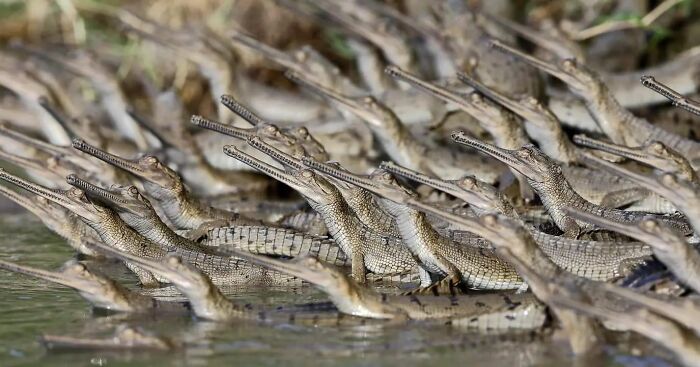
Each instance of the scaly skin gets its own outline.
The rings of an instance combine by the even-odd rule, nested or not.
[[[180,176],[153,156],[145,156],[136,160],[128,160],[106,152],[88,144],[81,140],[75,140],[72,145],[77,149],[124,170],[140,178],[149,197],[155,200],[160,208],[171,222],[180,229],[191,229],[200,230],[204,227],[211,226],[212,223],[233,225],[244,224],[251,225],[260,224],[259,221],[248,219],[238,214],[206,206],[191,196],[185,187]]]
[[[196,242],[178,235],[160,219],[148,200],[142,196],[135,186],[113,186],[108,190],[101,188],[71,174],[70,179],[72,185],[86,193],[89,198],[114,210],[125,223],[141,235],[165,249],[177,248],[185,250],[213,254],[211,249]]]
[[[554,294],[551,302],[558,307],[563,307],[584,315],[588,315],[604,321],[614,323],[616,327],[634,331],[655,341],[675,354],[683,365],[691,367],[700,366],[700,338],[688,327],[695,322],[687,319],[680,321],[677,315],[689,314],[688,309],[679,309],[668,303],[658,304],[648,297],[643,300],[638,299],[642,295],[634,295],[632,291],[607,284],[607,297],[616,297],[626,303],[641,305],[633,309],[621,311],[601,306],[596,303],[572,299],[562,292],[563,287],[554,287]],[[569,289],[576,288],[569,284]],[[670,310],[677,313],[671,315]]]
[[[187,123],[182,121],[181,116],[183,108],[179,99],[177,103],[180,108],[169,106],[161,107],[173,115],[166,116],[162,121],[149,120],[132,109],[127,111],[138,124],[158,138],[164,148],[168,162],[177,164],[180,173],[186,183],[198,194],[211,196],[233,194],[249,193],[268,189],[270,182],[263,177],[254,173],[228,170],[217,168],[210,164],[195,137],[188,129]],[[160,98],[156,98],[152,103],[162,103]],[[176,99],[176,96],[169,99]]]
[[[596,165],[628,179],[643,187],[656,193],[670,202],[683,213],[693,228],[696,234],[700,234],[700,189],[695,185],[689,182],[679,178],[676,175],[668,173],[655,177],[651,177],[625,169],[619,166],[590,155],[585,159]]]
[[[694,101],[685,97],[681,94],[662,83],[657,81],[653,76],[642,76],[641,81],[642,85],[652,90],[670,100],[674,106],[676,106],[696,115],[700,115],[700,102]]]
[[[326,98],[338,103],[339,107],[355,115],[364,121],[371,129],[391,158],[403,165],[424,172],[433,174],[443,178],[452,178],[461,176],[466,172],[471,173],[483,180],[489,182],[495,182],[501,172],[501,166],[492,161],[476,157],[460,156],[451,150],[430,148],[418,141],[403,124],[394,113],[373,97],[354,98],[346,96],[336,92],[294,73],[287,73],[288,77]]]
[[[606,206],[610,204],[619,202],[619,206],[629,204],[625,201],[621,201],[626,195],[641,199],[645,196],[644,192],[639,192],[639,188],[631,183],[616,176],[606,174],[576,165],[581,163],[580,149],[574,145],[562,129],[559,119],[543,104],[536,98],[532,96],[521,96],[518,100],[514,99],[487,87],[466,74],[459,73],[457,78],[522,117],[525,121],[525,127],[529,135],[538,143],[544,153],[556,160],[563,163],[562,168],[564,174],[574,190],[585,199],[594,203]]]
[[[338,190],[330,183],[310,170],[295,170],[291,172],[274,167],[250,156],[231,146],[225,146],[224,151],[227,155],[246,163],[295,189],[306,198],[313,209],[323,216],[330,235],[334,238],[345,254],[351,257],[353,277],[360,283],[364,283],[367,270],[379,275],[387,275],[408,273],[416,270],[417,264],[408,251],[401,245],[401,240],[373,232],[359,221],[347,204]]]
[[[455,132],[452,136],[456,142],[472,147],[501,161],[516,169],[527,177],[554,221],[567,237],[576,238],[587,230],[592,229],[592,225],[575,220],[566,214],[565,209],[570,206],[623,223],[634,222],[650,214],[643,212],[635,212],[618,210],[599,206],[585,200],[573,190],[563,175],[561,167],[538,149],[531,145],[525,146],[518,150],[505,150],[469,137],[461,132]],[[672,226],[684,235],[691,235],[691,231],[685,220],[669,216],[657,215],[656,217]]]
[[[157,310],[167,312],[171,311],[178,312],[188,312],[184,304],[157,300],[151,297],[131,291],[115,281],[95,272],[91,272],[84,264],[73,260],[66,262],[59,271],[53,272],[0,260],[0,268],[12,272],[29,276],[69,287],[74,289],[95,308],[104,309],[112,311],[130,313],[143,313]]]
[[[643,219],[637,223],[623,224],[571,208],[568,212],[573,216],[611,230],[619,232],[649,244],[652,248],[655,256],[666,265],[668,269],[676,275],[678,279],[695,290],[700,289],[700,253],[674,232],[653,219]]]
[[[421,320],[437,319],[441,320],[450,320],[454,324],[464,324],[477,328],[490,323],[483,319],[505,317],[509,320],[501,325],[505,329],[540,328],[545,320],[543,310],[530,294],[479,294],[462,297],[408,296],[395,296],[383,294],[361,286],[334,267],[312,257],[302,258],[295,261],[284,261],[248,254],[239,254],[250,262],[298,277],[314,285],[327,294],[340,312],[362,317]]]
[[[246,285],[300,285],[299,280],[279,274],[270,273],[260,268],[251,265],[242,260],[209,255],[194,251],[172,248],[164,249],[136,232],[132,229],[112,210],[88,199],[81,190],[74,188],[68,191],[53,191],[10,174],[4,171],[0,171],[0,179],[10,182],[66,208],[77,215],[98,233],[104,243],[117,249],[138,256],[154,259],[160,259],[171,253],[178,255],[207,273],[213,281],[219,284]],[[151,273],[130,263],[126,265],[136,274],[144,285],[153,286],[164,279],[154,277]],[[68,182],[73,184],[77,182],[75,177],[69,175]]]
[[[530,142],[519,120],[515,115],[486,99],[479,92],[473,92],[468,95],[459,94],[431,83],[422,80],[416,76],[406,72],[395,66],[388,66],[385,71],[391,76],[407,83],[436,97],[445,102],[454,104],[477,120],[480,124],[492,137],[497,146],[508,149],[515,149]],[[534,200],[534,195],[525,178],[516,171],[512,171],[519,181],[521,192],[521,196],[527,200]]]
[[[651,124],[646,120],[638,118],[619,104],[607,87],[594,72],[588,70],[585,66],[577,64],[575,60],[569,59],[563,60],[560,65],[552,65],[522,53],[510,47],[495,41],[491,43],[498,49],[515,56],[565,82],[573,92],[583,98],[601,130],[615,143],[633,147],[642,145],[650,141],[659,141],[682,154],[692,162],[700,156],[700,143],[690,140],[669,132]]]
[[[217,251],[240,250],[255,254],[292,257],[308,255],[315,257],[323,261],[339,266],[351,266],[350,259],[333,239],[323,236],[315,236],[286,229],[280,228],[256,226],[238,226],[234,227],[218,227],[211,230],[203,243],[209,246],[216,247]]]
[[[59,205],[53,203],[40,196],[32,196],[12,190],[5,186],[0,186],[0,194],[26,209],[39,218],[46,227],[64,239],[72,248],[80,253],[90,256],[95,256],[99,255],[91,249],[91,245],[95,243],[101,242],[99,235],[90,227],[85,224],[80,218]]]
[[[552,292],[549,284],[558,279],[565,279],[569,280],[580,279],[564,271],[555,264],[539,249],[527,230],[516,221],[507,218],[489,214],[484,216],[478,220],[456,219],[466,229],[474,232],[490,240],[496,248],[499,255],[508,260],[525,280],[537,298],[548,304],[568,334],[570,345],[575,353],[589,353],[600,348],[602,339],[597,324],[592,320],[579,314],[556,306],[552,304]],[[591,297],[585,292],[575,289],[565,293],[567,297],[577,300],[588,301]]]
[[[396,237],[400,236],[396,227],[395,220],[375,202],[370,192],[356,186],[326,175],[323,177],[333,183],[335,187],[339,190],[347,203],[361,222],[374,231]],[[295,156],[287,154],[257,138],[252,138],[247,142],[257,149],[273,158],[285,166],[295,169],[303,169],[304,167],[300,158],[303,156]],[[341,165],[333,162],[327,164],[332,164],[338,169],[343,169]],[[307,156],[305,156],[310,159],[314,159]]]
[[[639,147],[627,147],[590,138],[584,135],[576,135],[573,140],[578,144],[634,160],[638,162],[646,164],[659,171],[676,174],[678,177],[697,185],[700,184],[700,179],[690,163],[686,158],[661,142],[657,141],[651,141]]]
[[[428,272],[444,276],[456,284],[461,281],[465,287],[480,289],[517,289],[521,287],[522,283],[515,273],[504,263],[486,249],[462,245],[451,241],[437,233],[426,219],[424,214],[402,205],[403,200],[415,196],[396,183],[388,172],[381,170],[375,173],[369,178],[360,177],[335,169],[331,166],[310,160],[304,159],[304,163],[311,168],[362,187],[380,196],[384,207],[396,218],[398,228],[405,245],[416,258],[420,259],[421,265]]]
[[[616,279],[628,273],[631,268],[649,259],[652,254],[651,249],[643,243],[627,242],[613,242],[578,240],[549,235],[538,230],[528,225],[518,218],[510,218],[529,230],[530,234],[542,251],[558,266],[572,274],[592,280],[605,281]],[[415,199],[410,199],[407,204],[422,212],[429,213],[458,225],[463,217],[445,211]],[[474,234],[468,231],[456,230],[450,230],[448,238],[460,243],[470,244],[474,242]],[[492,249],[493,245],[485,239],[481,239],[484,243],[482,247]]]

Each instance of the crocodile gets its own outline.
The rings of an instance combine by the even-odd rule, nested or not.
[[[244,153],[232,146],[225,146],[223,150],[226,154],[247,164],[267,174],[291,187],[305,197],[313,209],[320,213],[324,219],[329,232],[345,254],[351,258],[352,275],[354,279],[360,283],[364,283],[367,271],[380,275],[411,273],[416,270],[417,264],[411,255],[402,245],[399,239],[377,233],[361,223],[344,200],[338,189],[320,176],[307,169],[289,171],[275,167]]]
[[[216,252],[215,248],[221,246],[231,248],[248,250],[256,253],[283,256],[298,256],[302,254],[310,254],[318,257],[325,261],[335,262],[339,265],[349,265],[347,258],[334,241],[325,237],[311,235],[281,228],[254,226],[216,227],[210,230],[205,241],[197,242],[181,236],[169,228],[160,219],[148,200],[142,196],[135,186],[112,186],[108,191],[76,177],[72,179],[75,185],[92,197],[111,208],[132,228],[145,237],[165,248],[177,248],[211,254]]]
[[[91,249],[91,244],[101,241],[99,235],[90,227],[85,224],[80,218],[61,206],[53,203],[41,196],[32,196],[9,189],[7,186],[0,185],[0,194],[6,198],[26,209],[39,218],[46,227],[64,239],[71,248],[82,254],[90,256],[98,256],[98,254]]]
[[[60,335],[42,334],[38,341],[49,350],[74,350],[78,349],[85,350],[95,349],[104,350],[129,350],[172,351],[181,348],[183,344],[173,339],[148,333],[138,328],[134,328],[126,325],[120,325],[115,331],[113,336],[106,338],[83,338]]]
[[[22,50],[58,66],[63,70],[71,74],[88,80],[101,97],[100,102],[116,128],[122,135],[134,143],[139,150],[146,150],[153,147],[154,139],[148,137],[147,133],[126,113],[127,99],[114,73],[109,70],[93,55],[84,50],[73,54],[72,57],[67,57],[28,46],[21,45]]]
[[[616,279],[628,273],[632,268],[649,259],[652,254],[651,249],[643,243],[627,242],[626,243],[569,239],[544,233],[530,226],[517,217],[508,217],[523,227],[529,229],[530,234],[539,247],[555,264],[568,272],[580,277],[600,281],[606,281]],[[408,199],[405,204],[425,213],[434,215],[452,223],[459,227],[463,227],[465,222],[478,220],[474,218],[467,218],[440,209],[416,199]],[[451,239],[460,242],[462,231],[453,229]],[[491,243],[484,239],[484,247],[493,248]],[[470,238],[469,244],[474,241]]]
[[[655,257],[661,261],[679,280],[693,289],[697,292],[700,287],[700,252],[695,248],[690,246],[685,239],[679,236],[672,230],[652,219],[643,219],[636,223],[623,224],[571,208],[567,210],[572,216],[611,230],[619,232],[649,244],[653,250]]]
[[[312,312],[294,312],[306,307],[289,307],[289,311],[282,307],[277,307],[270,309],[249,304],[243,304],[229,300],[204,272],[188,263],[178,256],[172,254],[159,261],[136,256],[108,247],[100,247],[100,251],[104,252],[109,256],[118,258],[124,261],[133,262],[170,281],[182,293],[189,299],[192,311],[197,318],[218,322],[251,321],[270,323],[271,322],[281,322],[317,325],[326,323],[336,326],[346,323],[351,325],[364,324],[361,318],[344,317],[340,312],[314,312],[314,307],[307,307]],[[317,306],[325,306],[321,304]]]
[[[558,294],[563,287],[557,287],[551,302],[559,307],[563,307],[583,315],[588,315],[604,321],[611,322],[626,329],[634,331],[656,342],[675,354],[683,365],[695,367],[700,366],[700,340],[697,336],[697,331],[693,332],[690,328],[695,319],[689,323],[675,321],[668,311],[672,310],[684,315],[689,313],[687,309],[670,308],[668,304],[653,308],[649,307],[651,302],[643,302],[641,307],[631,310],[620,311],[601,306],[592,302],[571,299],[565,295]],[[638,302],[634,296],[630,296],[624,288],[616,287],[618,291],[609,291],[607,296],[624,296],[623,300],[628,303]]]
[[[249,172],[234,171],[215,167],[208,161],[196,138],[188,131],[186,123],[182,122],[180,116],[182,111],[168,111],[174,115],[175,123],[169,118],[163,121],[150,120],[136,112],[133,108],[129,108],[128,112],[138,124],[158,138],[164,148],[168,162],[176,164],[185,182],[197,193],[209,196],[241,194],[268,189],[270,182],[259,175]],[[170,100],[177,98],[168,96]]]
[[[263,56],[279,66],[283,70],[293,70],[297,72],[317,76],[319,84],[320,83],[342,91],[349,94],[357,94],[364,93],[363,89],[355,84],[352,80],[343,75],[338,67],[328,60],[310,45],[305,45],[296,50],[285,51],[275,48],[260,41],[242,32],[238,32],[234,31],[230,38],[237,44],[243,46]]]
[[[324,18],[341,25],[343,29],[355,34],[380,49],[383,55],[389,62],[411,70],[418,70],[418,65],[406,36],[391,23],[365,8],[360,7],[353,1],[323,1],[311,0],[312,5],[324,13]]]
[[[467,95],[461,94],[425,81],[395,66],[391,65],[386,68],[385,72],[394,78],[401,80],[440,99],[446,103],[454,104],[460,109],[476,119],[479,123],[492,137],[497,146],[508,149],[515,149],[530,142],[520,122],[516,116],[487,99],[477,92],[472,92]],[[528,201],[534,200],[534,194],[528,184],[527,179],[517,172],[511,169],[512,173],[518,178],[521,196]]]
[[[646,75],[641,77],[641,81],[642,85],[650,89],[671,101],[673,105],[681,108],[695,115],[700,115],[700,103],[686,97],[663,83],[657,81],[653,76]]]
[[[0,68],[0,85],[8,89],[13,92],[19,97],[21,104],[35,116],[40,124],[40,131],[51,143],[58,144],[66,144],[70,141],[70,137],[64,128],[40,105],[39,101],[42,97],[47,99],[52,97],[49,88],[29,72],[25,69],[24,62],[15,57],[10,57],[6,54],[0,55],[4,66]]]
[[[324,178],[330,181],[341,193],[346,202],[360,221],[365,225],[374,231],[396,237],[400,236],[396,227],[395,220],[375,202],[371,193],[364,189],[337,179],[331,176],[324,175]],[[299,170],[304,168],[299,155],[296,156],[287,154],[271,145],[266,143],[257,137],[248,138],[248,143],[255,148],[271,157],[280,163],[287,167]],[[344,169],[341,165],[336,162],[331,162],[327,163],[333,165],[338,169]],[[314,158],[305,155],[309,160]]]
[[[321,160],[328,160],[329,158],[323,147],[309,132],[305,127],[299,127],[282,129],[273,124],[267,122],[239,103],[229,95],[222,95],[221,102],[254,127],[250,129],[243,129],[209,120],[201,116],[195,115],[190,120],[193,125],[217,132],[228,136],[244,140],[252,136],[259,136],[280,149],[287,151],[302,150],[307,154]]]
[[[680,154],[659,141],[650,141],[639,147],[629,147],[590,138],[584,135],[575,135],[574,140],[577,144],[606,152],[626,158],[631,159],[649,166],[658,171],[672,173],[685,180],[697,185],[700,181],[697,174],[688,160]]]
[[[572,59],[566,59],[554,65],[542,61],[494,40],[492,46],[518,58],[561,80],[568,85],[570,90],[585,100],[587,107],[593,116],[601,130],[615,143],[633,147],[642,145],[652,140],[660,141],[689,159],[693,164],[695,159],[700,158],[700,143],[674,134],[635,116],[619,104],[607,87],[594,72]]]
[[[97,232],[104,243],[115,248],[140,256],[159,259],[170,253],[178,254],[207,273],[215,283],[234,285],[266,285],[297,286],[302,285],[298,279],[262,269],[247,263],[243,260],[210,255],[199,252],[177,248],[163,248],[142,236],[132,229],[112,210],[88,198],[82,190],[76,188],[66,191],[51,190],[10,174],[3,170],[0,174],[0,179],[11,183],[64,207],[78,216]],[[156,286],[161,279],[154,277],[151,273],[127,262],[127,267],[138,276],[141,283],[147,286]],[[77,184],[75,176],[69,176],[67,180],[69,184]],[[95,243],[92,247],[101,245],[101,243]]]
[[[137,187],[133,186],[127,186],[113,185],[108,189],[101,188],[71,173],[67,178],[73,186],[81,190],[93,201],[110,208],[130,227],[144,237],[165,249],[175,248],[208,254],[213,254],[211,248],[179,235],[162,222],[148,200],[141,195]]]
[[[551,304],[552,294],[550,284],[554,280],[563,279],[572,280],[577,278],[565,272],[550,260],[536,245],[526,229],[514,221],[504,217],[488,214],[479,219],[480,229],[474,229],[474,223],[469,223],[469,230],[478,230],[479,234],[491,240],[497,250],[498,254],[511,263],[525,280],[536,297],[548,305],[567,333],[570,344],[575,354],[588,353],[598,350],[601,346],[602,338],[598,325],[589,318]],[[585,302],[590,300],[591,296],[587,292],[576,289],[565,293],[567,297]]]
[[[372,130],[381,143],[388,155],[395,161],[405,166],[444,178],[453,178],[463,175],[465,171],[473,174],[481,179],[490,183],[495,182],[502,172],[501,166],[492,161],[477,157],[470,157],[466,154],[462,155],[447,149],[431,148],[423,144],[412,135],[393,112],[384,106],[376,99],[370,96],[355,98],[346,96],[331,90],[299,75],[294,73],[287,73],[290,79],[309,88],[314,92],[322,96],[338,103],[340,108],[346,110],[362,119]]]
[[[55,145],[29,136],[10,127],[5,122],[0,122],[0,135],[12,140],[16,144],[23,146],[26,151],[32,150],[36,154],[36,158],[48,159],[54,157],[70,163],[71,168],[76,168],[94,174],[99,173],[100,176],[106,180],[112,180],[116,181],[121,179],[119,172],[112,167],[101,162],[96,162],[90,159],[81,152],[77,151],[69,146]]]
[[[129,290],[117,282],[97,272],[91,270],[84,264],[70,259],[58,271],[54,272],[13,263],[8,261],[0,260],[0,268],[15,273],[22,274],[72,288],[76,291],[95,308],[117,312],[132,313],[164,312],[187,313],[188,309],[186,304],[175,302],[163,301]]]
[[[370,318],[421,320],[433,320],[448,321],[453,325],[462,325],[479,329],[497,328],[516,329],[537,329],[543,326],[546,318],[543,307],[531,294],[491,293],[477,294],[466,296],[438,297],[432,296],[407,296],[382,294],[368,288],[362,287],[336,268],[312,257],[301,258],[291,261],[283,261],[265,257],[237,252],[236,256],[241,256],[250,262],[298,277],[314,285],[324,292],[340,311],[352,315]]]
[[[459,284],[463,287],[475,289],[520,289],[524,284],[511,268],[491,253],[488,249],[468,246],[454,242],[442,236],[431,227],[424,214],[407,207],[402,204],[405,199],[415,197],[415,193],[409,191],[397,183],[389,172],[380,169],[375,171],[370,177],[359,177],[310,159],[302,159],[305,165],[316,170],[364,188],[379,196],[382,204],[389,213],[396,218],[398,228],[404,244],[419,261],[425,272],[447,277],[444,280],[419,291],[432,291],[443,285],[447,285],[451,288]]]
[[[563,175],[560,165],[532,145],[527,145],[517,150],[506,150],[467,136],[462,132],[454,132],[451,137],[457,142],[471,147],[500,160],[504,163],[518,170],[528,178],[532,187],[536,191],[550,215],[558,227],[564,232],[564,236],[571,238],[577,238],[586,232],[593,230],[595,227],[580,221],[576,221],[565,213],[564,209],[568,207],[574,207],[624,223],[634,222],[650,214],[643,212],[626,211],[603,207],[587,201],[573,190]],[[656,215],[655,217],[662,221],[671,225],[683,235],[691,235],[692,231],[685,219],[670,215]]]
[[[591,163],[624,177],[656,193],[669,201],[683,213],[695,231],[696,235],[700,235],[700,190],[697,186],[670,173],[661,174],[660,176],[652,177],[625,169],[617,165],[590,155],[587,158]]]
[[[559,119],[536,97],[529,95],[522,95],[516,100],[487,87],[469,75],[462,73],[458,73],[458,79],[522,117],[525,122],[525,128],[529,136],[539,143],[540,148],[545,154],[562,163],[562,171],[574,190],[587,200],[605,206],[614,207],[626,205],[633,200],[643,199],[648,193],[635,185],[614,175],[594,171],[589,168],[576,165],[581,163],[580,149],[574,145],[563,130]]]
[[[229,224],[242,224],[253,225],[260,224],[260,221],[248,219],[239,214],[207,206],[192,196],[185,186],[181,177],[174,171],[162,163],[154,156],[147,155],[138,159],[130,160],[111,154],[89,144],[77,138],[72,144],[76,149],[95,157],[107,163],[122,169],[134,175],[140,179],[148,196],[154,200],[170,222],[180,229],[192,229],[204,234],[208,228]]]

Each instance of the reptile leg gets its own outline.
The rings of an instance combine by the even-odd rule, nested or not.
[[[186,237],[191,240],[198,242],[203,239],[206,238],[210,230],[214,228],[221,227],[229,226],[231,224],[225,220],[217,220],[215,221],[207,222],[202,224],[196,228],[188,232]]]
[[[137,276],[142,287],[147,288],[156,288],[160,286],[159,282],[152,273],[144,269],[130,263],[126,263],[127,268],[133,272]]]
[[[437,296],[444,295],[455,295],[459,292],[464,293],[464,291],[461,286],[461,277],[458,275],[451,275],[453,276],[448,276],[426,287],[420,287],[416,289],[406,292],[402,293],[404,295],[433,295]]]
[[[360,250],[356,248],[353,252],[351,259],[351,270],[352,276],[356,282],[362,284],[366,283],[366,270],[364,262],[364,256]]]

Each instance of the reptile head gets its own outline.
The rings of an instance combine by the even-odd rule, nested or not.
[[[326,293],[330,295],[332,299],[347,299],[349,294],[353,293],[360,287],[338,268],[332,265],[310,256],[304,256],[296,258],[292,260],[280,260],[265,256],[257,255],[241,251],[236,251],[233,256],[240,257],[254,264],[299,278],[316,286]],[[333,296],[338,294],[338,298]]]
[[[618,165],[599,158],[589,153],[583,153],[582,157],[588,163],[607,170],[615,174],[625,178],[649,190],[659,194],[673,202],[683,202],[695,200],[700,196],[700,189],[690,182],[684,179],[679,178],[678,175],[671,173],[664,173],[657,177],[650,176],[629,170]]]
[[[0,169],[0,179],[9,182],[46,199],[65,208],[90,223],[100,223],[105,217],[105,215],[109,215],[109,209],[102,206],[89,200],[82,190],[75,188],[68,190],[52,190],[9,173]]]
[[[458,73],[459,80],[474,88],[475,90],[512,111],[531,123],[541,128],[549,128],[554,124],[559,125],[559,121],[553,113],[539,100],[533,96],[529,95],[525,95],[516,100],[488,87],[470,75],[465,73]]]
[[[82,190],[91,198],[110,207],[119,213],[127,213],[135,216],[142,217],[154,212],[154,210],[149,201],[141,195],[138,189],[134,185],[126,186],[114,185],[108,189],[104,189],[79,178],[74,175],[70,175],[68,180],[70,184]]]
[[[516,150],[503,149],[470,137],[462,132],[453,132],[452,139],[457,142],[471,147],[491,156],[506,164],[525,176],[531,181],[540,183],[545,181],[550,177],[561,174],[561,168],[557,163],[531,144],[526,145]]]
[[[293,72],[287,72],[287,77],[296,83],[300,84],[323,97],[338,104],[340,108],[351,113],[361,119],[371,127],[382,128],[395,124],[398,120],[397,116],[389,108],[385,106],[372,96],[356,97],[349,97],[322,85],[310,79],[304,78],[297,73]]]
[[[684,156],[659,141],[650,141],[643,145],[638,147],[629,147],[617,144],[605,142],[599,140],[593,139],[581,134],[574,136],[574,142],[580,145],[614,154],[646,164],[662,171],[676,173],[688,180],[693,180],[697,178],[696,174],[689,162]]]
[[[524,53],[510,46],[504,44],[496,40],[491,40],[492,47],[509,54],[559,79],[568,85],[572,91],[582,97],[589,95],[590,91],[594,88],[598,87],[601,83],[597,75],[582,64],[572,58],[560,60],[558,63],[550,63]]]
[[[149,183],[156,185],[166,190],[173,191],[178,191],[182,189],[183,185],[181,177],[174,171],[161,162],[157,157],[149,155],[136,159],[126,159],[107,152],[91,145],[80,139],[73,140],[73,147],[83,152],[99,159],[111,165],[115,166],[135,175]]]
[[[336,188],[322,177],[307,169],[301,168],[297,159],[288,155],[280,154],[282,152],[266,149],[260,149],[274,158],[279,159],[291,168],[287,169],[281,169],[271,165],[241,151],[233,146],[225,146],[224,149],[225,154],[238,160],[293,188],[308,199],[316,203],[323,204],[332,203],[342,199],[342,197]]]
[[[63,265],[59,271],[54,272],[21,265],[6,261],[0,259],[0,268],[3,269],[41,279],[54,283],[63,285],[75,289],[95,307],[120,311],[129,311],[128,302],[125,298],[125,291],[115,282],[97,273],[91,271],[83,264],[74,260],[70,260]]]

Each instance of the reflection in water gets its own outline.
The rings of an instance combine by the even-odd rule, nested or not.
[[[349,326],[306,326],[301,324],[242,322],[227,324],[198,321],[187,315],[126,315],[92,311],[85,301],[69,289],[31,278],[0,271],[0,361],[0,365],[20,364],[50,366],[81,365],[112,365],[117,362],[138,366],[163,365],[189,366],[212,365],[230,365],[233,360],[238,365],[309,365],[414,365],[418,364],[443,365],[499,365],[519,366],[542,365],[641,365],[644,361],[613,350],[601,360],[574,359],[568,354],[565,342],[545,336],[526,333],[519,335],[490,335],[478,334],[447,325],[431,324],[394,325],[383,322],[369,322],[365,325]],[[3,236],[0,258],[46,269],[56,269],[74,254],[63,241],[52,235],[35,219],[24,214],[15,216],[4,215],[0,221],[0,230]],[[113,335],[115,328],[122,324],[137,326],[154,333],[182,341],[183,347],[177,351],[168,352],[108,351],[44,351],[36,339],[43,333],[81,337],[103,338]],[[248,303],[272,305],[289,305],[325,301],[320,293],[310,288],[289,292],[277,290],[260,292],[224,289],[232,298]],[[136,288],[136,279],[129,275],[121,265],[108,262],[91,262],[89,266],[96,267],[132,289]],[[148,295],[175,301],[184,299],[173,287],[145,291]],[[657,364],[662,361],[654,358],[645,361]]]

